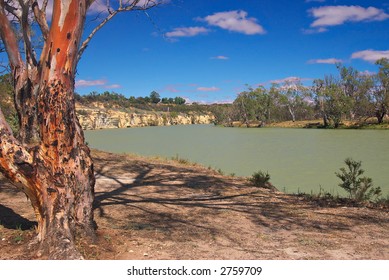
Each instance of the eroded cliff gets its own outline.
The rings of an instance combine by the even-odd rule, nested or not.
[[[100,129],[134,127],[155,126],[183,125],[190,124],[211,124],[214,120],[214,116],[211,114],[202,114],[195,112],[186,113],[166,112],[135,112],[135,110],[122,109],[118,108],[106,108],[102,105],[92,107],[88,107],[77,105],[76,110],[82,128],[87,130]]]

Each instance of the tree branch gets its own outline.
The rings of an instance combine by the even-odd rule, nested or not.
[[[5,4],[4,0],[0,0],[0,32],[1,38],[6,49],[8,55],[9,61],[12,71],[15,71],[18,67],[19,69],[23,68],[24,64],[19,50],[18,43],[16,36],[9,20],[6,15],[5,10]]]
[[[150,9],[163,3],[163,1],[159,0],[148,0],[144,2],[143,6],[137,6],[141,0],[119,0],[119,6],[116,10],[112,10],[110,6],[110,2],[111,1],[107,0],[106,7],[107,7],[108,15],[100,24],[93,29],[93,30],[81,45],[78,54],[77,58],[77,62],[80,60],[82,55],[87,47],[89,43],[97,32],[115,16],[120,12],[139,11],[144,11]],[[95,1],[93,0],[88,1],[89,6]]]
[[[49,30],[48,24],[46,18],[46,9],[48,1],[48,0],[43,1],[42,6],[42,8],[39,8],[39,5],[37,0],[30,0],[30,4],[32,8],[32,10],[34,14],[35,19],[37,22],[41,30],[42,34],[44,40],[46,40],[48,36]]]
[[[12,1],[11,0],[12,5],[9,4],[9,0],[6,2],[4,2],[4,6],[5,10],[11,14],[19,20],[20,20],[21,16],[22,16],[22,12],[20,7],[16,7],[16,2]]]
[[[26,193],[30,197],[34,197],[29,195],[36,192],[29,182],[32,178],[35,172],[34,163],[33,157],[13,135],[11,129],[6,121],[0,108],[0,168],[3,174]]]
[[[77,59],[76,61],[78,62],[88,45],[91,40],[98,31],[109,21],[119,12],[115,11],[111,13],[96,27],[84,41],[81,46],[78,52]]]
[[[29,0],[25,0],[25,3],[23,0],[19,0],[20,5],[22,9],[22,16],[20,20],[23,38],[25,50],[26,58],[28,65],[35,66],[37,65],[37,62],[31,41],[31,34],[29,26],[28,18],[29,14]]]

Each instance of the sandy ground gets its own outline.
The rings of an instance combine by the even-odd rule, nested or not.
[[[95,219],[98,226],[96,244],[86,244],[80,241],[77,246],[87,259],[289,259],[389,259],[389,210],[324,204],[275,191],[250,186],[244,178],[227,177],[202,167],[170,161],[133,156],[112,154],[94,151],[95,167],[97,181],[96,187]],[[16,190],[2,179],[0,183],[0,259],[36,259],[36,255],[28,246],[34,235],[34,217],[31,206],[24,195]]]

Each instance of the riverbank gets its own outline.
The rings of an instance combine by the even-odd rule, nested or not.
[[[316,120],[308,120],[298,121],[292,122],[294,121],[288,121],[271,123],[263,125],[259,122],[253,122],[248,125],[241,122],[233,122],[229,127],[240,127],[257,128],[262,127],[285,128],[324,128],[323,122],[320,118]],[[376,119],[369,119],[365,121],[361,122],[349,121],[343,121],[338,129],[389,129],[389,118],[386,118],[383,123],[379,124],[377,123]]]
[[[108,153],[94,150],[92,154],[95,162],[96,179],[96,190],[95,217],[98,227],[97,232],[98,238],[96,244],[86,244],[80,239],[77,246],[87,259],[304,259],[389,259],[389,241],[387,237],[389,230],[389,211],[385,209],[375,209],[364,206],[336,205],[322,204],[299,196],[289,195],[276,191],[250,186],[245,178],[224,176],[213,170],[189,163],[182,160],[165,160],[128,155]],[[33,227],[34,215],[31,207],[23,194],[18,191],[1,179],[0,190],[0,240],[1,248],[0,259],[34,259],[38,258],[27,248],[34,235]]]
[[[335,174],[344,164],[344,160],[350,157],[358,161],[362,161],[362,167],[366,171],[365,175],[373,179],[374,186],[381,186],[385,198],[389,193],[389,174],[386,170],[389,163],[389,159],[383,151],[389,150],[389,130],[325,129],[263,128],[254,129],[240,128],[226,128],[210,125],[183,125],[166,127],[152,127],[110,130],[95,130],[85,131],[85,135],[90,147],[114,153],[134,153],[146,156],[158,155],[162,157],[169,158],[177,156],[222,171],[226,174],[234,173],[238,176],[250,176],[255,172],[261,170],[270,174],[272,183],[281,190],[288,193],[317,193],[325,191],[335,196],[345,194],[342,189],[338,187],[339,181]]]
[[[186,125],[191,124],[210,124],[214,122],[214,117],[211,113],[189,112],[186,113],[182,112],[145,111],[134,108],[107,108],[102,104],[90,104],[90,106],[84,106],[80,104],[76,104],[76,112],[82,129],[87,130],[139,127],[156,126]]]

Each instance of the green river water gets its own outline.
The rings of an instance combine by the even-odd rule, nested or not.
[[[334,174],[344,165],[344,159],[349,157],[362,162],[362,166],[365,171],[365,175],[373,179],[374,186],[381,186],[385,196],[389,194],[389,130],[350,130],[298,129],[266,128],[254,129],[217,127],[212,125],[189,125],[187,126],[152,127],[85,131],[86,139],[92,148],[118,153],[133,153],[141,155],[152,156],[156,155],[169,158],[177,156],[216,169],[220,169],[226,174],[234,173],[238,176],[249,176],[258,170],[267,171],[271,176],[271,181],[279,190],[294,193],[298,192],[317,193],[322,189],[334,194],[344,194],[338,185],[340,181]]]

